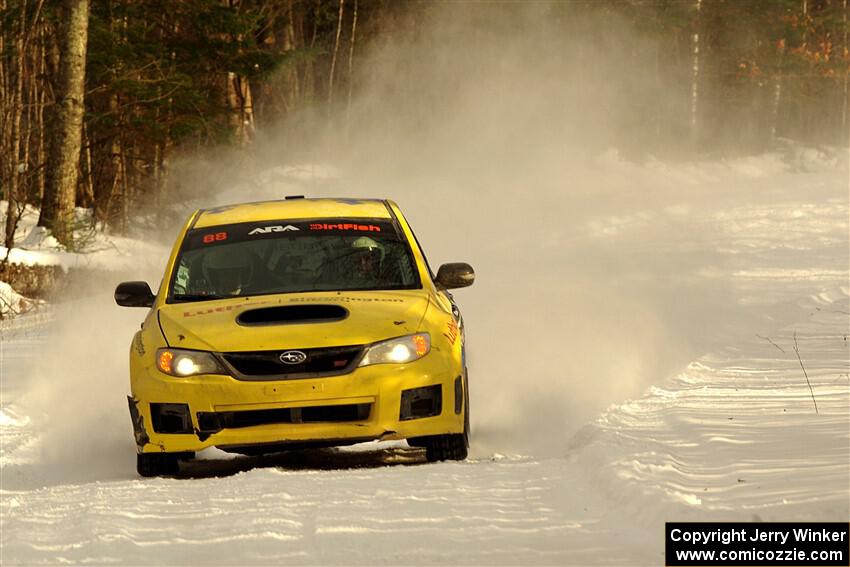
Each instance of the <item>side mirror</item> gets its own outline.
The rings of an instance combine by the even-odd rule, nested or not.
[[[132,307],[151,307],[155,301],[155,297],[152,292],[147,282],[141,281],[121,282],[116,288],[114,295],[115,301],[119,306]]]
[[[475,279],[475,274],[473,269],[468,263],[449,263],[441,265],[434,282],[447,289],[452,289],[466,287],[472,285]]]

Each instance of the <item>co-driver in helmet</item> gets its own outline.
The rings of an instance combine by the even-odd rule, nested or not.
[[[362,283],[376,284],[380,281],[385,253],[383,245],[371,238],[366,236],[361,236],[354,240],[351,246],[352,250],[351,258],[352,260],[352,276],[357,282]]]

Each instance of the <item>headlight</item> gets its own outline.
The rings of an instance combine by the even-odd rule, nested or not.
[[[229,374],[221,366],[212,354],[207,352],[167,348],[157,349],[157,367],[162,372],[174,376],[183,377],[201,374]]]
[[[430,351],[430,335],[425,332],[374,343],[367,351],[358,366],[364,366],[385,363],[408,363],[423,357]]]

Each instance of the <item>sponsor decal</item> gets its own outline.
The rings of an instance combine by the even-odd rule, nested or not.
[[[252,236],[258,234],[267,234],[281,232],[295,231],[299,231],[300,229],[292,225],[287,225],[283,226],[279,225],[270,225],[272,226],[260,227],[256,228],[250,231],[247,235]]]
[[[457,324],[453,321],[449,321],[447,325],[447,330],[443,334],[449,341],[452,345],[456,342],[459,330]]]
[[[381,227],[374,225],[367,225],[352,223],[340,223],[336,224],[324,223],[311,223],[308,228],[312,231],[330,231],[334,230],[345,231],[374,232],[381,232]]]
[[[289,303],[337,302],[384,303],[403,303],[407,300],[394,298],[372,298],[337,296],[332,296],[330,297],[312,297],[290,298]],[[253,301],[249,303],[236,305],[229,305],[183,312],[184,318],[217,313],[221,313],[250,308],[255,308],[262,305],[271,304],[279,304],[281,300],[268,300],[266,301]]]
[[[133,343],[132,343],[135,349],[139,356],[143,356],[146,353],[143,341],[141,330],[134,335]]]
[[[219,307],[202,309],[191,311],[183,311],[183,318],[216,313],[220,313],[249,308],[253,308],[265,304],[278,303],[278,301],[270,301],[253,301],[247,304],[233,305],[228,305]]]
[[[232,306],[221,306],[223,307],[210,308],[201,310],[193,311],[185,311],[183,314],[184,317],[189,317],[193,316],[209,314],[219,312],[225,312],[233,310],[236,307]]]
[[[401,299],[381,298],[369,298],[338,296],[333,297],[317,297],[291,298],[288,302],[293,303],[322,302],[385,302],[402,303],[406,300]]]

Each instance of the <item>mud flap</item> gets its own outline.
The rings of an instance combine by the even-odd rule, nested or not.
[[[150,442],[148,435],[144,427],[143,417],[137,409],[138,401],[128,395],[128,398],[129,409],[133,426],[135,440],[138,447],[142,447]]]

